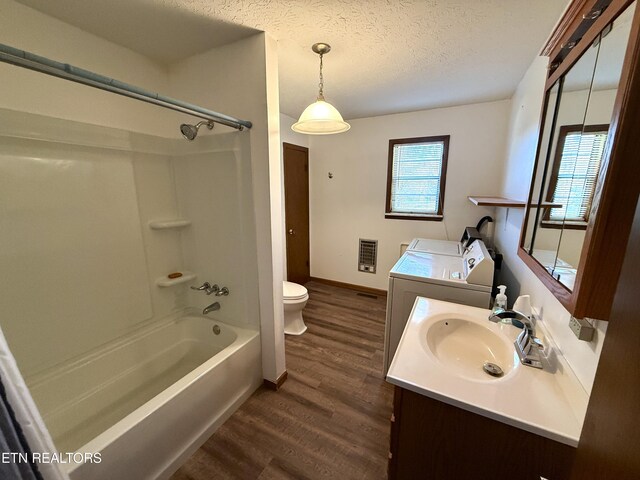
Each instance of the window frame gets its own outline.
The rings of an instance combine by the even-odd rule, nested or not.
[[[385,212],[385,219],[391,219],[434,221],[442,221],[444,217],[443,213],[444,209],[445,190],[449,148],[450,135],[440,135],[438,136],[431,136],[397,139],[390,139],[389,144],[386,199]],[[400,144],[435,143],[443,142],[443,147],[442,164],[440,174],[440,182],[439,186],[440,198],[438,202],[438,211],[435,213],[411,213],[393,212],[391,205],[391,195],[393,176],[393,156],[394,146]]]
[[[610,124],[597,124],[589,125],[575,124],[573,125],[562,125],[558,130],[558,142],[554,153],[552,169],[546,194],[546,202],[553,203],[553,197],[557,184],[560,166],[566,138],[571,133],[579,132],[586,133],[596,133],[606,131],[608,135]],[[541,228],[577,230],[586,230],[589,218],[589,212],[587,212],[587,216],[584,221],[574,220],[551,220],[550,215],[550,209],[547,208],[541,221]]]

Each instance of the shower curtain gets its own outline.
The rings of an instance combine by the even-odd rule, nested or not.
[[[41,453],[46,452],[53,453],[57,451],[25,383],[0,327],[0,480],[69,480],[68,475],[55,463],[40,463],[36,466],[31,462],[32,458],[31,453]]]
[[[31,462],[31,451],[25,438],[21,428],[16,419],[15,414],[8,401],[2,378],[0,378],[0,453],[1,457],[0,466],[0,479],[40,480],[42,477],[36,465]]]

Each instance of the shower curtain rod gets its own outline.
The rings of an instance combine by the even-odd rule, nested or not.
[[[79,83],[142,101],[218,123],[241,130],[253,127],[250,121],[242,120],[175,99],[151,92],[135,86],[70,65],[62,63],[5,45],[0,43],[0,61],[50,75]]]

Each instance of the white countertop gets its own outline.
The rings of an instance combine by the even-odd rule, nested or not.
[[[537,323],[536,330],[546,347],[543,369],[528,367],[516,362],[515,368],[501,378],[487,377],[486,381],[458,376],[449,367],[438,360],[426,345],[426,332],[431,324],[447,315],[472,321],[514,341],[521,330],[511,325],[491,323],[488,319],[490,310],[418,297],[387,375],[387,381],[398,386],[472,412],[577,448],[588,402],[588,395],[544,329],[541,321]]]

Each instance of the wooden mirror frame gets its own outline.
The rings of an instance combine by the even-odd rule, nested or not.
[[[578,266],[573,291],[569,289],[557,280],[535,259],[524,248],[525,237],[538,165],[542,136],[540,131],[529,193],[522,226],[518,254],[524,262],[574,317],[608,320],[640,190],[640,136],[637,131],[640,121],[640,7],[636,6],[615,101],[606,145]],[[560,77],[572,67],[605,27],[618,17],[634,0],[573,0],[560,20],[541,53],[550,59],[540,126],[545,118],[549,91]],[[589,18],[592,12],[605,8],[596,19]]]

